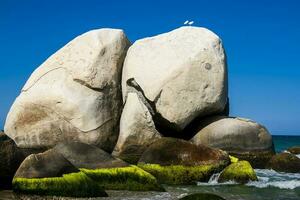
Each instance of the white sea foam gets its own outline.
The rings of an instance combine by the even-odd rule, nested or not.
[[[295,155],[299,158],[300,158],[300,154]]]
[[[237,183],[233,181],[229,181],[222,183],[218,183],[218,178],[219,180],[220,173],[215,173],[217,174],[213,174],[210,178],[208,182],[197,182],[197,185],[200,186],[202,185],[203,186],[221,185],[228,185],[237,184]]]
[[[283,173],[277,172],[273,170],[263,169],[255,169],[256,173],[258,177],[258,181],[252,181],[245,185],[249,186],[253,186],[259,188],[276,187],[282,189],[294,189],[300,187],[300,173]],[[214,174],[207,183],[199,182],[196,185],[203,186],[228,185],[237,184],[236,182],[232,181],[227,182],[223,183],[218,183],[218,179],[220,174],[218,173],[219,174]]]
[[[258,181],[250,182],[246,185],[250,186],[254,186],[259,188],[276,187],[282,189],[294,189],[298,187],[300,187],[300,180],[291,180],[289,181],[276,181],[266,182]]]
[[[258,177],[258,181],[250,182],[246,185],[250,186],[254,186],[260,188],[272,187],[276,187],[282,189],[294,189],[298,187],[300,187],[300,174],[298,173],[280,173],[273,170],[261,169],[257,169],[255,170],[256,172]]]

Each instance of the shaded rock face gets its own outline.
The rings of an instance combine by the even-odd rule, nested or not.
[[[58,152],[52,149],[42,153],[36,154],[32,154],[25,159],[20,166],[17,171],[15,175],[15,178],[36,178],[55,177],[59,177],[65,174],[76,172],[80,171],[74,166]]]
[[[80,141],[86,143],[95,145],[108,151],[112,151],[117,139],[119,130],[118,125],[121,112],[122,103],[121,86],[121,75],[122,67],[125,55],[130,44],[122,30],[112,29],[101,29],[91,31],[77,37],[50,57],[38,68],[33,73],[24,86],[21,93],[15,101],[7,117],[5,125],[5,131],[16,143],[19,147],[26,148],[30,148],[51,147],[62,141]]]
[[[281,154],[274,155],[267,165],[267,168],[274,169],[275,171],[291,173],[300,173],[300,157],[299,159],[296,155],[289,153],[279,153]]]
[[[67,143],[61,143],[55,146],[54,149],[58,152],[71,163],[76,167],[79,168],[91,169],[108,168],[122,167],[129,166],[127,163],[119,159],[116,159],[106,152],[94,146],[82,143],[76,142],[69,142]]]
[[[0,134],[0,184],[0,188],[7,189],[11,189],[12,185],[12,180],[15,174],[15,173],[22,162],[26,157],[32,153],[42,152],[41,151],[43,150],[33,149],[24,149],[18,148],[14,141],[7,136],[2,132]]]
[[[197,146],[186,141],[180,139],[170,138],[165,137],[160,139],[149,146],[147,150],[144,152],[139,161],[139,164],[158,164],[162,166],[177,165],[189,166],[208,165],[212,164],[215,165],[221,164],[224,165],[228,164],[230,161],[227,153],[221,150],[211,148],[204,145],[199,145]]]
[[[142,100],[141,101],[136,93],[128,93],[127,99],[123,110],[120,122],[120,132],[119,136],[118,141],[112,154],[130,163],[136,163],[140,157],[147,147],[161,137],[160,133],[156,130],[151,114],[148,109],[144,104]]]
[[[224,111],[227,101],[227,75],[226,58],[221,41],[218,36],[205,28],[191,27],[182,27],[171,32],[136,41],[129,49],[124,64],[122,75],[122,90],[124,103],[126,102],[130,92],[136,92],[152,116],[156,128],[163,136],[184,137],[184,130],[196,117],[203,117],[215,113],[220,113]],[[124,113],[124,117],[130,114]]]
[[[231,164],[225,168],[222,172],[219,177],[218,182],[234,181],[239,183],[244,184],[250,181],[256,181],[258,180],[255,172],[248,161],[240,161]]]
[[[271,135],[265,127],[257,123],[247,119],[240,118],[236,118],[221,116],[214,116],[203,120],[199,127],[199,131],[191,140],[191,142],[197,145],[202,144],[207,145],[211,147],[218,148],[228,152],[228,153],[241,159],[248,160],[254,167],[263,168],[267,162],[274,154],[274,148]]]

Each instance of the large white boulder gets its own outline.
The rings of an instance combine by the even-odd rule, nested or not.
[[[77,141],[95,145],[108,151],[112,150],[116,142],[119,130],[118,125],[121,112],[122,103],[121,84],[121,74],[123,62],[130,43],[122,30],[114,29],[100,29],[90,31],[77,37],[55,53],[50,57],[38,68],[33,73],[23,88],[21,94],[18,96],[10,110],[5,123],[5,133],[14,140],[19,147],[28,148],[32,148],[51,147],[61,141]]]
[[[227,102],[227,73],[226,58],[222,43],[219,37],[211,31],[204,28],[191,27],[182,27],[167,33],[162,34],[152,37],[143,39],[136,41],[129,49],[124,64],[122,76],[122,87],[123,99],[125,102],[127,95],[127,81],[133,78],[149,101],[153,102],[155,112],[159,113],[160,117],[169,122],[175,130],[183,130],[195,117],[203,117],[215,113],[221,113],[224,109]]]

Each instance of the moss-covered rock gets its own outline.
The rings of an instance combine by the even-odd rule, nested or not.
[[[217,195],[208,193],[197,193],[189,195],[188,195],[180,199],[181,200],[225,200],[225,199]]]
[[[264,169],[266,168],[268,163],[270,160],[275,154],[273,151],[261,151],[243,152],[231,151],[227,151],[229,154],[239,159],[240,160],[244,160],[248,161],[251,165],[252,167],[260,169]]]
[[[289,148],[286,150],[293,154],[300,154],[300,146],[294,146]]]
[[[231,164],[224,169],[221,173],[219,177],[218,182],[224,182],[232,180],[233,181],[244,184],[245,183],[246,183],[249,181],[256,181],[258,180],[255,172],[248,161],[239,161],[235,163],[233,163]]]
[[[296,155],[289,153],[281,153],[272,157],[272,158],[269,162],[267,167],[271,169],[273,169],[280,172],[295,173],[300,173],[300,157],[299,159]]]
[[[227,153],[221,150],[211,148],[204,145],[196,145],[184,140],[165,137],[158,140],[149,146],[147,149],[142,155],[139,161],[138,166],[155,176],[160,183],[169,184],[193,184],[197,181],[208,181],[212,174],[220,171],[231,162]]]
[[[138,166],[144,170],[155,176],[160,183],[165,184],[175,185],[184,184],[194,184],[198,181],[206,182],[214,173],[220,172],[223,168],[225,166],[211,165],[189,166],[177,165],[163,166],[156,164],[139,164]]]
[[[128,167],[113,168],[91,169],[81,169],[81,171],[91,178],[100,185],[104,187],[104,189],[109,190],[119,190],[142,191],[164,191],[163,187],[159,185],[155,177],[138,167],[133,165]]]
[[[231,163],[235,163],[239,161],[239,159],[233,156],[229,155],[229,156]]]
[[[66,174],[61,177],[41,178],[13,178],[13,190],[19,193],[40,195],[57,196],[80,197],[103,197],[107,196],[107,195],[101,186],[95,182],[84,173],[81,172]]]

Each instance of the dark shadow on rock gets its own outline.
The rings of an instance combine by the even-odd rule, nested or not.
[[[12,180],[17,170],[22,162],[28,155],[45,151],[45,149],[26,149],[17,147],[17,146],[14,141],[7,136],[4,132],[1,132],[0,135],[0,189],[12,189]]]
[[[162,116],[159,112],[157,112],[156,106],[156,102],[157,102],[160,96],[162,91],[160,91],[153,101],[147,98],[143,90],[135,80],[134,78],[131,78],[126,81],[127,86],[132,90],[137,93],[137,94],[139,98],[144,104],[148,109],[151,115],[155,125],[157,131],[166,137],[172,137],[187,140],[191,139],[193,136],[197,134],[199,130],[207,125],[208,124],[202,123],[203,119],[203,116],[201,116],[197,117],[193,120],[183,129],[182,129],[176,124],[171,122],[167,119]],[[222,114],[226,116],[227,115],[229,114],[229,98]],[[209,117],[214,115],[209,115],[211,116],[205,116],[205,118]]]

